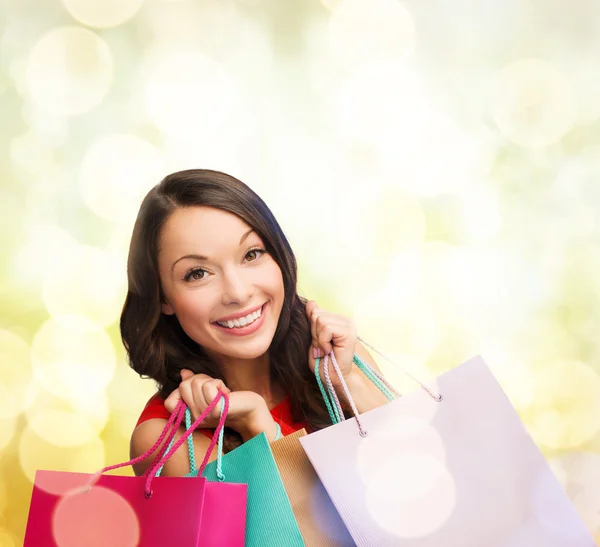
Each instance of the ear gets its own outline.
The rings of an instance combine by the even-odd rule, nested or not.
[[[166,315],[172,315],[175,313],[173,309],[169,303],[165,301],[161,304],[162,313]]]

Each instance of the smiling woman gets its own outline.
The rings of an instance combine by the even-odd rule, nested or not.
[[[295,256],[276,219],[261,198],[239,180],[223,173],[206,170],[190,170],[171,174],[149,192],[140,208],[132,236],[128,262],[128,292],[121,318],[121,335],[132,367],[141,375],[155,379],[160,390],[146,405],[130,440],[133,458],[145,452],[154,442],[180,399],[185,402],[196,419],[221,390],[229,394],[230,405],[226,423],[226,451],[264,431],[269,439],[301,429],[318,430],[331,423],[313,373],[315,357],[333,350],[360,411],[368,410],[387,401],[351,362],[354,352],[374,363],[357,339],[352,320],[320,309],[299,296],[296,287],[297,272]],[[209,414],[193,437],[198,453],[205,452],[219,417],[215,410]],[[182,446],[166,464],[163,474],[184,476],[189,470],[186,449]],[[151,462],[147,459],[134,467],[140,475]]]

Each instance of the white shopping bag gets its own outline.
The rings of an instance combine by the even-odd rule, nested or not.
[[[300,438],[300,442],[353,538],[358,546],[381,547],[391,546],[412,547],[594,547],[595,542],[498,383],[482,359],[477,357],[440,376],[435,383],[425,385],[431,392],[421,389],[361,415]],[[361,437],[359,424],[367,434]]]

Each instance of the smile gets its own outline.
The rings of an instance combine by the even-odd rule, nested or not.
[[[259,330],[265,319],[265,311],[268,304],[267,302],[263,306],[254,312],[243,317],[241,317],[224,321],[219,321],[212,323],[212,325],[226,335],[240,336],[244,336],[252,334]]]
[[[230,328],[238,328],[245,327],[253,323],[261,317],[262,311],[262,306],[260,309],[253,313],[241,318],[232,320],[224,321],[218,321],[217,324],[224,327]]]

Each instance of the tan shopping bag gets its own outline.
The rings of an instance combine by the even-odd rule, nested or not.
[[[318,478],[299,441],[301,437],[306,436],[307,432],[303,429],[271,443],[271,449],[303,538],[307,547],[351,547],[355,545],[323,486]]]

